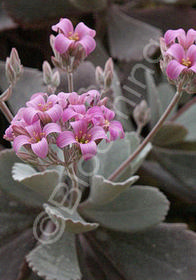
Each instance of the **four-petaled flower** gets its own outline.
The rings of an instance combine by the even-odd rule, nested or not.
[[[36,93],[31,97],[30,101],[26,103],[27,107],[27,108],[24,109],[23,113],[23,117],[26,123],[30,124],[40,118],[41,119],[43,123],[47,123],[51,121],[55,122],[59,120],[61,116],[63,111],[61,106],[58,104],[56,104],[58,100],[57,96],[53,94],[49,96],[45,93]]]
[[[39,157],[41,158],[45,158],[47,156],[48,152],[48,145],[47,136],[52,133],[60,133],[61,129],[59,125],[55,123],[51,123],[47,124],[42,128],[40,122],[40,120],[34,122],[34,123],[30,125],[25,127],[26,133],[18,136],[14,138],[13,144],[13,148],[17,154],[21,147],[25,145],[29,145],[34,153]]]
[[[82,155],[85,160],[92,158],[97,152],[97,145],[96,141],[99,140],[106,139],[107,137],[105,132],[103,128],[99,126],[95,126],[89,129],[88,127],[88,123],[84,120],[79,120],[81,121],[71,122],[72,129],[73,127],[73,132],[71,131],[64,131],[58,136],[57,141],[57,145],[61,148],[63,148],[69,145],[74,144],[78,145],[80,147]]]
[[[187,72],[194,71],[192,72],[196,73],[196,45],[191,45],[186,52],[183,47],[179,44],[174,44],[165,52],[173,58],[168,64],[167,67],[166,72],[169,78],[173,80],[177,79],[182,72],[182,71]]]
[[[59,32],[59,33],[56,37],[54,42],[54,46],[55,50],[61,54],[62,54],[66,53],[69,49],[73,49],[77,48],[78,45],[82,46],[86,54],[86,56],[90,54],[95,48],[96,44],[94,39],[93,39],[96,33],[95,30],[92,29],[88,27],[83,23],[81,22],[76,26],[75,31],[72,24],[72,23],[69,19],[65,18],[62,18],[58,24],[52,26],[52,28],[55,32]]]

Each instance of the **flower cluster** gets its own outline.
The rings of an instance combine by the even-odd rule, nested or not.
[[[167,75],[170,80],[176,82],[178,78],[182,79],[186,74],[186,79],[192,79],[196,72],[196,30],[191,29],[186,33],[182,28],[177,30],[168,30],[165,34],[163,39],[162,37],[160,41],[161,45],[161,50],[163,58],[161,62],[161,66],[162,70],[166,70]]]
[[[28,153],[42,159],[49,157],[51,160],[50,146],[55,144],[60,148],[64,150],[71,149],[75,151],[75,155],[79,153],[79,157],[82,155],[85,160],[92,158],[97,153],[97,146],[101,140],[112,141],[124,137],[124,132],[121,123],[115,120],[114,121],[115,113],[105,106],[105,99],[101,99],[99,91],[91,90],[80,95],[75,92],[67,93],[61,92],[56,95],[53,94],[49,96],[45,93],[37,93],[32,96],[30,100],[26,103],[26,107],[20,109],[12,121],[11,124],[5,133],[4,138],[10,141],[13,141],[13,148],[20,157],[20,149],[24,147]]]
[[[52,58],[54,65],[63,69],[68,68],[73,70],[76,69],[80,62],[87,56],[95,49],[96,45],[94,38],[96,34],[96,31],[88,27],[82,22],[78,23],[74,30],[74,28],[71,21],[66,18],[62,18],[57,24],[52,26],[52,30],[59,33],[56,37],[52,36],[51,39],[51,44],[55,55],[56,56]]]

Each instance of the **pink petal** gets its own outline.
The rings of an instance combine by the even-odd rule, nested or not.
[[[48,152],[48,144],[46,138],[42,138],[41,141],[40,141],[36,143],[31,144],[31,147],[33,151],[37,156],[41,158],[45,158],[47,156]]]
[[[175,39],[179,36],[183,37],[184,36],[185,38],[186,34],[185,36],[185,31],[182,29],[179,29],[175,30],[168,30],[165,34],[164,36],[165,42],[167,46],[170,45],[170,44],[175,42]]]
[[[81,104],[82,105],[70,105],[69,108],[71,108],[76,112],[80,114],[85,114],[86,113],[86,109],[85,105]]]
[[[73,128],[74,132],[75,135],[79,137],[83,134],[85,134],[87,131],[88,124],[87,121],[83,120],[79,120],[79,121],[72,122],[70,123]]]
[[[77,43],[82,45],[86,53],[86,55],[88,55],[94,50],[96,46],[96,42],[95,41],[91,36],[87,35],[83,37],[82,38],[82,39],[77,42]]]
[[[37,133],[39,134],[42,133],[42,129],[40,124],[40,120],[39,120],[35,122],[30,125],[25,127],[25,128],[31,137],[34,137],[34,134]]]
[[[59,105],[64,109],[67,107],[68,101],[67,101],[70,94],[68,93],[60,92],[57,96]]]
[[[186,48],[187,48],[192,44],[193,44],[196,39],[196,30],[192,29],[189,29],[187,33],[186,44]]]
[[[53,31],[58,32],[58,30],[59,30],[64,33],[65,36],[69,36],[69,33],[71,33],[72,35],[73,31],[73,27],[72,23],[69,19],[65,18],[61,19],[59,23],[55,25],[52,26],[52,30],[55,30]]]
[[[44,105],[45,105],[45,101],[44,97],[40,94],[36,94],[36,96],[34,96],[31,100],[26,103],[27,108],[28,107],[32,107],[36,109],[39,109],[39,104]]]
[[[61,133],[60,134],[57,138],[57,141],[56,142],[58,147],[62,148],[73,143],[78,143],[75,138],[73,132],[69,131],[65,131]]]
[[[187,51],[186,57],[190,59],[190,60],[193,65],[196,61],[196,45],[191,45]]]
[[[107,139],[107,136],[103,128],[99,126],[95,126],[88,131],[88,135],[91,135],[91,140],[106,139]]]
[[[85,118],[90,122],[91,121],[94,125],[98,125],[104,123],[105,119],[102,111],[100,107],[96,106],[95,106],[93,107],[92,107],[88,110],[86,116],[85,114]]]
[[[112,110],[111,110],[104,106],[101,106],[101,108],[103,111],[104,116],[106,120],[111,121],[113,118],[114,120],[115,114]]]
[[[74,105],[79,104],[78,99],[79,101],[79,95],[75,92],[71,92],[73,93],[70,93],[68,100],[70,103],[70,104]]]
[[[179,62],[181,63],[182,59],[185,58],[185,52],[183,47],[179,44],[174,44],[167,50],[166,54],[170,55],[174,58]]]
[[[62,118],[63,122],[66,122],[71,119],[75,117],[77,114],[73,109],[69,108],[68,108],[66,109],[65,109],[62,115]]]
[[[120,137],[121,139],[124,138],[125,134],[123,130],[123,128],[120,122],[116,121],[112,121],[110,124],[109,128],[110,136],[110,140],[113,141],[114,141]]]
[[[50,133],[59,133],[61,132],[61,128],[58,124],[54,123],[48,123],[50,124],[46,124],[43,129],[43,134],[44,132],[47,137]]]
[[[26,107],[21,107],[23,108],[20,108],[15,116],[12,121],[12,122],[19,121],[23,118],[23,113],[25,109],[26,111]]]
[[[196,73],[196,62],[194,65],[191,65],[193,66],[188,69],[191,70]]]
[[[11,124],[5,131],[5,133],[3,137],[5,139],[8,141],[13,141],[14,139],[13,131],[12,126]]]
[[[55,122],[59,120],[61,118],[63,111],[62,107],[58,104],[56,104],[48,110],[47,109],[47,113],[53,122]]]
[[[175,60],[171,60],[173,61],[170,61],[167,67],[166,72],[168,76],[171,80],[173,80],[177,79],[180,74],[183,70],[187,68],[188,67],[184,66]]]
[[[38,110],[35,109],[31,107],[31,108],[29,107],[27,108],[25,108],[23,112],[23,117],[25,122],[29,125],[31,125],[31,124],[39,119],[38,114],[37,116]]]
[[[49,96],[47,102],[47,103],[52,102],[52,104],[55,104],[58,100],[58,99],[57,95],[53,94]]]
[[[86,35],[90,35],[88,36],[94,37],[96,35],[96,31],[88,27],[82,22],[81,22],[76,26],[75,31],[75,33],[78,33],[80,39],[84,37]]]
[[[29,140],[30,138],[28,136],[24,135],[20,135],[16,137],[15,138],[13,142],[13,147],[16,153],[18,152],[18,151],[21,147],[22,146],[26,144],[30,144]]]
[[[62,34],[59,34],[55,39],[54,43],[54,47],[58,53],[59,52],[61,54],[65,53],[68,49],[70,45],[71,45],[73,41],[69,39]]]
[[[97,146],[95,142],[93,141],[88,142],[90,143],[84,144],[80,144],[81,151],[84,159],[87,160],[91,158],[96,155],[97,151]]]

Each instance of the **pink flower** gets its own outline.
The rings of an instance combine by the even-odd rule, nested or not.
[[[85,105],[68,105],[70,106],[66,109],[64,111],[62,115],[62,119],[64,123],[65,122],[74,118],[75,120],[79,120],[84,117],[85,113],[86,113],[86,109]]]
[[[66,146],[73,144],[75,144],[79,146],[84,159],[86,160],[92,158],[97,152],[97,145],[96,140],[100,140],[108,138],[107,137],[103,128],[98,126],[95,126],[89,129],[88,128],[88,122],[84,120],[79,120],[81,121],[72,122],[71,124],[73,129],[73,133],[72,131],[65,131],[61,133],[60,134],[57,139],[57,144],[60,148],[64,148]]]
[[[54,47],[56,51],[62,54],[66,53],[70,48],[75,49],[73,48],[77,48],[78,45],[81,45],[85,51],[87,57],[95,48],[96,44],[94,39],[93,39],[96,33],[95,30],[88,28],[85,24],[81,22],[76,26],[75,31],[72,24],[72,23],[69,19],[65,18],[62,18],[58,24],[52,26],[52,29],[57,32],[61,32],[56,36],[54,43]]]
[[[100,93],[96,90],[90,90],[82,95],[86,96],[85,97],[85,103],[90,106],[94,106],[97,105],[100,100]]]
[[[63,109],[67,108],[68,102],[68,98],[70,94],[71,93],[67,93],[62,92],[58,93],[57,97],[58,103],[62,108]]]
[[[13,141],[15,137],[22,133],[24,133],[25,129],[25,127],[27,124],[23,119],[23,113],[25,108],[21,107],[18,112],[13,119],[9,127],[6,129],[4,137],[7,141]]]
[[[60,126],[54,123],[50,123],[44,126],[43,130],[40,123],[40,119],[32,124],[25,127],[26,133],[18,136],[14,138],[13,144],[13,148],[17,154],[21,147],[25,145],[29,145],[34,153],[39,157],[41,158],[45,158],[47,156],[48,152],[48,145],[47,136],[52,133],[58,133],[62,132]]]
[[[177,79],[182,72],[192,72],[196,73],[196,45],[191,45],[186,52],[183,47],[179,44],[173,44],[167,51],[166,53],[172,57],[173,59],[168,63],[166,71],[167,74],[170,79],[173,80]]]
[[[80,95],[75,92],[71,92],[69,95],[68,99],[69,103],[69,104],[74,105],[81,105],[85,103],[86,96],[87,95],[83,94]]]
[[[48,95],[44,93],[36,93],[31,97],[30,101],[26,103],[27,107],[28,108],[25,108],[23,113],[23,117],[26,123],[31,124],[40,118],[41,120],[44,124],[50,122],[55,122],[59,120],[61,116],[63,111],[61,106],[58,104],[56,104],[58,100],[57,96],[53,94],[48,97]]]
[[[120,122],[115,120],[113,120],[115,116],[115,114],[114,112],[103,105],[101,108],[103,112],[104,116],[104,121],[103,126],[106,131],[109,131],[110,135],[110,139],[108,140],[114,141],[118,139],[119,138],[124,138],[125,134],[123,130],[123,128]]]
[[[175,30],[169,30],[165,33],[164,38],[166,46],[168,47],[175,43],[177,38],[178,43],[182,45],[184,49],[188,49],[196,40],[196,30],[192,29],[189,29],[187,33],[182,29],[179,29]]]

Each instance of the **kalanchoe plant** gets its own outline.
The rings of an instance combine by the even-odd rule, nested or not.
[[[23,235],[29,245],[19,257],[20,261],[26,254],[26,261],[21,268],[18,279],[34,278],[27,269],[27,263],[38,276],[47,279],[68,280],[85,279],[90,280],[111,279],[162,280],[193,279],[196,272],[194,264],[194,234],[180,225],[159,224],[164,220],[169,208],[169,200],[155,187],[137,185],[130,187],[139,179],[135,174],[152,148],[151,140],[156,143],[163,124],[181,97],[184,90],[188,90],[184,83],[186,75],[186,84],[195,79],[194,58],[196,54],[195,47],[194,30],[188,31],[187,36],[181,31],[168,31],[163,40],[163,63],[169,78],[177,86],[177,92],[156,124],[145,139],[141,141],[141,131],[150,119],[150,110],[145,100],[134,109],[134,118],[138,127],[137,132],[124,132],[121,122],[115,120],[114,101],[112,97],[108,106],[114,72],[112,60],[107,61],[104,70],[99,67],[96,70],[96,81],[100,90],[92,89],[79,93],[74,91],[73,73],[78,68],[82,61],[95,47],[95,31],[89,28],[83,23],[79,23],[74,30],[71,21],[65,18],[51,28],[60,33],[55,37],[51,37],[51,44],[55,55],[52,59],[53,63],[67,75],[68,91],[58,92],[59,72],[53,72],[47,61],[43,64],[43,79],[47,87],[46,91],[34,93],[24,107],[20,108],[14,118],[5,103],[11,95],[9,88],[0,98],[1,109],[10,122],[4,138],[12,142],[14,150],[4,150],[0,156],[0,171],[1,187],[3,191],[11,194],[32,209],[28,218],[23,214],[19,215],[15,207],[17,224],[22,229],[33,224],[33,233],[38,242],[37,246],[28,243],[29,231]],[[177,44],[183,48],[183,55],[180,60],[172,53]],[[13,59],[19,66],[12,71],[21,71],[22,67],[16,54]],[[8,79],[12,88],[16,81],[12,82],[15,76],[9,71]],[[177,72],[171,65],[175,60],[178,74],[171,77],[171,73]],[[4,268],[0,269],[3,280],[8,275]],[[184,261],[184,251],[188,253]],[[45,211],[39,212],[43,205]],[[7,168],[3,173],[5,163]],[[193,65],[189,65],[189,58]],[[174,42],[177,37],[178,43]]]

